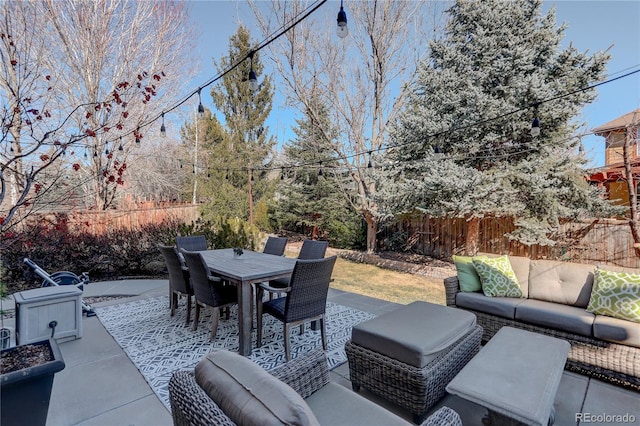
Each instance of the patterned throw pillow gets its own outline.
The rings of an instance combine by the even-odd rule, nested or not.
[[[480,256],[474,257],[453,255],[452,258],[455,265],[459,284],[460,290],[464,292],[476,292],[482,289],[480,278],[472,262],[473,258],[486,258],[486,256]]]
[[[624,272],[615,272],[604,270],[598,268],[595,272],[593,288],[588,306],[587,311],[595,314],[608,316],[640,323],[640,274]]]
[[[505,255],[493,258],[474,258],[472,261],[474,266],[480,277],[483,292],[485,296],[494,297],[513,297],[518,298],[523,296],[516,276],[510,263],[508,256]]]

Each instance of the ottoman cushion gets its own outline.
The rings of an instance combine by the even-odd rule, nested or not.
[[[476,325],[476,317],[472,313],[462,310],[420,301],[417,301],[357,325],[352,328],[352,342],[356,344],[386,356],[419,368],[424,367],[446,350],[455,342],[474,329]]]

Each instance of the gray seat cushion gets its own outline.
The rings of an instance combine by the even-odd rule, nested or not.
[[[260,426],[281,424],[310,425],[318,425],[318,421],[304,399],[290,387],[270,374],[252,361],[235,353],[224,350],[214,350],[197,364],[195,368],[195,378],[197,383],[234,423],[247,426],[252,425]]]
[[[355,425],[402,425],[409,426],[408,422],[356,393],[334,382],[330,382],[310,396],[305,400],[318,420],[320,424],[335,426],[346,425],[350,426]]]
[[[596,315],[593,326],[593,332],[595,337],[602,340],[619,343],[640,348],[640,323],[636,323],[629,321],[601,315]]]
[[[352,341],[356,344],[405,363],[421,368],[428,364],[442,352],[446,350],[454,343],[476,327],[476,316],[466,311],[430,303],[418,301],[354,326],[352,330]]]
[[[522,298],[488,297],[481,293],[466,293],[460,292],[456,294],[456,305],[462,308],[470,309],[497,316],[510,319],[515,319],[515,308],[527,299]]]
[[[591,265],[547,260],[535,260],[530,263],[529,292],[529,298],[539,300],[586,308],[588,304],[593,286],[595,266]]]
[[[528,323],[554,329],[562,330],[589,337],[593,336],[592,332],[595,315],[588,312],[583,308],[530,299],[517,306],[516,311],[516,319]]]

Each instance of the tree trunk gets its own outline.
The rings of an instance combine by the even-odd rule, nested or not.
[[[369,212],[365,212],[364,217],[367,224],[367,253],[373,253],[376,251],[377,231],[377,221],[373,215]]]
[[[468,227],[466,238],[466,254],[470,256],[474,256],[478,254],[479,248],[479,238],[480,218],[476,217],[472,217],[467,221]]]

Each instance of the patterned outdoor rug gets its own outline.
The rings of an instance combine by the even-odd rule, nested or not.
[[[215,341],[209,343],[210,325],[209,309],[202,310],[198,330],[194,332],[185,323],[185,300],[182,299],[174,317],[169,316],[169,296],[164,296],[102,307],[95,307],[98,318],[146,379],[152,389],[170,411],[167,383],[173,372],[183,369],[191,369],[214,348],[221,348],[233,351],[238,351],[237,307],[232,308],[230,319],[226,320],[221,316]],[[343,344],[350,338],[352,326],[374,317],[374,315],[334,303],[327,303],[327,338],[328,344],[327,357],[330,370],[347,361]],[[254,348],[249,358],[267,370],[271,369],[285,362],[283,331],[282,323],[265,314],[263,320],[263,347]],[[308,324],[303,334],[299,335],[299,327],[294,327],[291,336],[291,354],[294,358],[316,348],[321,348],[321,331],[313,331]],[[252,341],[255,346],[255,330],[252,330]]]

